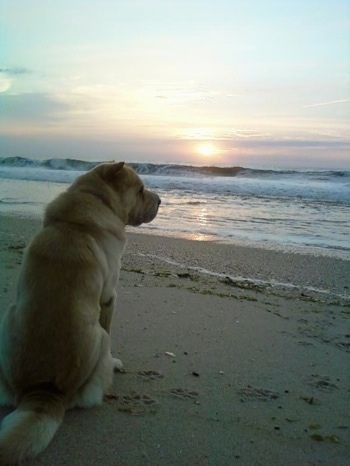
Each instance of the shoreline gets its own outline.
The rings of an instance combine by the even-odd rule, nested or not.
[[[154,262],[159,267],[172,268],[176,271],[183,271],[217,281],[225,281],[234,285],[249,288],[249,285],[263,288],[268,291],[294,295],[301,294],[327,299],[339,299],[350,304],[350,292],[349,287],[350,279],[349,262],[343,259],[290,253],[260,248],[209,242],[196,242],[184,239],[155,236],[135,233],[129,233],[129,245],[124,256],[123,264],[127,263],[130,254],[133,261],[140,255],[140,260],[147,259]]]
[[[117,312],[112,321],[111,352],[123,361],[127,373],[115,375],[110,392],[101,406],[88,410],[67,411],[63,424],[45,452],[28,466],[67,464],[71,465],[142,466],[196,465],[201,466],[290,466],[311,464],[347,466],[350,453],[350,424],[349,375],[346,370],[350,345],[348,328],[350,312],[349,301],[334,298],[333,293],[348,292],[349,263],[338,259],[305,256],[212,243],[204,243],[128,232],[129,241],[123,260],[120,282],[118,286]],[[0,310],[4,310],[15,298],[15,286],[24,247],[40,226],[40,220],[0,215]],[[297,283],[298,288],[266,286],[274,280]],[[314,286],[332,290],[328,296],[304,290],[305,286]],[[1,420],[9,410],[0,407]]]
[[[126,232],[128,244],[122,263],[124,264],[131,253],[136,261],[138,255],[153,260],[162,267],[166,264],[175,268],[186,270],[220,279],[226,278],[236,282],[248,282],[268,288],[274,288],[285,291],[307,293],[348,301],[350,300],[350,258],[337,257],[320,254],[315,255],[307,251],[260,247],[259,243],[253,246],[213,241],[200,241],[184,238],[164,236],[149,232],[145,229],[128,227]],[[17,230],[21,233],[18,238],[19,243],[30,239],[41,226],[42,221],[40,217],[0,213],[0,221],[1,229],[8,231]],[[14,227],[19,221],[23,224],[23,229]]]
[[[309,245],[301,245],[279,242],[273,242],[265,240],[259,241],[257,238],[255,241],[251,239],[234,238],[233,236],[220,236],[215,234],[196,232],[191,233],[182,231],[171,232],[167,230],[159,229],[152,225],[143,225],[140,227],[127,227],[127,233],[134,234],[165,238],[169,240],[182,240],[197,243],[206,243],[241,248],[254,249],[286,254],[316,257],[320,257],[350,261],[350,248],[345,249],[330,247],[321,247]],[[40,223],[43,217],[44,213],[26,211],[28,212],[19,211],[17,212],[3,210],[5,211],[0,212],[0,217],[13,217]]]
[[[326,257],[348,261],[350,261],[350,249],[339,249],[322,247],[295,245],[267,241],[251,240],[246,240],[230,237],[210,235],[210,234],[195,233],[191,234],[178,232],[178,234],[174,235],[167,231],[162,231],[152,227],[148,228],[147,226],[140,228],[144,231],[141,233],[137,233],[136,229],[131,230],[136,234],[142,234],[152,236],[158,236],[178,240],[176,239],[198,242],[212,243],[222,245],[230,245],[235,247],[239,247],[264,250],[297,255],[306,255],[314,257]]]

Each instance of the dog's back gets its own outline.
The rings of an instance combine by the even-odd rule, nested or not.
[[[27,458],[32,458],[45,449],[62,421],[65,409],[76,406],[91,407],[100,403],[112,380],[113,368],[122,368],[122,363],[111,356],[109,330],[116,299],[116,286],[118,282],[121,258],[125,245],[125,226],[150,222],[157,213],[160,201],[156,194],[145,190],[141,181],[132,169],[124,167],[124,163],[104,164],[81,176],[70,188],[51,203],[47,208],[43,227],[26,250],[17,289],[17,302],[5,312],[0,327],[0,404],[17,406],[16,410],[3,419],[0,435],[0,465],[13,464]]]

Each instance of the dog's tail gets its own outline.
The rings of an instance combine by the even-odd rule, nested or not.
[[[11,413],[4,418],[1,426],[0,435],[0,466],[16,464],[23,460],[34,458],[46,448],[52,439],[63,420],[65,409],[65,398],[62,393],[48,386],[42,386],[25,394],[22,398],[16,410]]]

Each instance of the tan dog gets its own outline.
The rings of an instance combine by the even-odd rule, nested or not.
[[[17,406],[16,410],[4,418],[0,433],[0,465],[17,463],[22,460],[34,457],[46,448],[63,420],[65,410],[74,407],[91,407],[101,403],[104,395],[112,381],[113,369],[122,367],[121,361],[112,358],[110,347],[110,325],[116,302],[116,290],[126,240],[125,225],[137,226],[155,219],[160,202],[158,195],[147,190],[135,172],[122,162],[100,165],[80,177],[63,193],[47,207],[43,227],[31,242],[26,250],[18,283],[16,304],[10,307],[4,315],[0,329],[0,405]]]

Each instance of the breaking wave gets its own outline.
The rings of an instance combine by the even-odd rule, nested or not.
[[[313,176],[321,180],[331,177],[340,177],[350,179],[350,171],[334,170],[336,171],[309,170],[270,170],[246,168],[238,166],[228,167],[206,166],[198,166],[179,164],[131,163],[127,162],[140,174],[147,174],[154,175],[158,174],[169,175],[196,175],[194,174],[230,177],[234,176],[257,177],[286,176],[290,177],[303,175]],[[56,170],[79,171],[88,171],[104,161],[87,161],[76,159],[66,158],[62,159],[58,158],[53,158],[44,160],[30,159],[18,156],[16,157],[0,157],[0,167],[17,168],[40,168]]]
[[[199,166],[174,164],[138,163],[127,163],[143,176],[147,176],[147,185],[153,188],[168,190],[176,190],[180,193],[192,193],[245,196],[255,197],[289,199],[310,199],[328,203],[333,202],[350,205],[350,171],[290,170],[267,170],[236,167]],[[0,158],[0,178],[33,181],[43,181],[59,183],[70,183],[83,172],[90,170],[102,162],[65,158],[54,158],[43,160],[38,160],[21,157]]]

